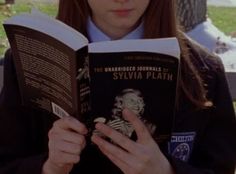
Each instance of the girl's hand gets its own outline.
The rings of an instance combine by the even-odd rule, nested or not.
[[[47,160],[44,164],[43,169],[43,174],[68,174],[71,170],[74,164],[79,162],[80,158],[81,151],[83,150],[86,144],[85,137],[86,133],[87,135],[87,130],[84,124],[83,124],[74,118],[72,117],[65,117],[61,119],[56,121],[51,129],[48,134],[49,140],[49,155]]]
[[[135,142],[131,140],[127,137],[116,131],[104,124],[100,123],[96,124],[96,129],[109,138],[114,141],[117,145],[112,144],[107,141],[96,135],[92,135],[92,140],[106,156],[126,174],[140,174],[138,173],[147,174],[173,174],[172,168],[169,162],[160,150],[158,146],[151,136],[149,132],[141,120],[139,120],[137,116],[126,108],[123,112],[123,117],[132,124],[134,128],[137,135],[137,141]]]

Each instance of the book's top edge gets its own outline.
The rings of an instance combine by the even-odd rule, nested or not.
[[[5,25],[13,25],[20,26],[39,31],[56,39],[65,44],[75,51],[89,44],[87,38],[77,31],[60,21],[41,13],[38,12],[33,14],[28,14],[24,13],[10,18],[3,23]]]
[[[146,52],[163,54],[171,56],[178,58],[180,58],[180,47],[177,38],[173,37],[169,38],[153,39],[145,39],[123,40],[109,41],[101,42],[97,42],[89,44],[89,52],[92,53],[99,53],[120,52]]]

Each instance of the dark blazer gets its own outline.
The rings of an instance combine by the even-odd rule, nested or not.
[[[208,97],[213,101],[214,107],[204,110],[194,111],[183,105],[176,116],[173,133],[170,142],[163,147],[163,152],[167,157],[171,163],[177,174],[233,174],[236,162],[236,125],[235,116],[222,64],[220,59],[208,53],[197,44],[189,43],[189,47],[191,54],[190,56],[193,62],[204,76],[204,80],[208,91]],[[48,141],[47,134],[53,123],[58,118],[42,111],[38,111],[21,106],[21,100],[14,66],[10,49],[5,56],[4,67],[4,86],[0,98],[0,174],[40,174],[42,166],[47,157],[47,143]],[[116,167],[93,146],[87,146],[82,154],[80,163],[73,168],[72,174],[88,174],[93,173],[110,174],[121,173]]]

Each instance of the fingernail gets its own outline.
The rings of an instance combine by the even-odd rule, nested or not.
[[[96,142],[99,140],[97,135],[92,135],[91,137],[91,141],[95,143]]]
[[[91,138],[92,142],[94,140],[95,136],[96,135],[92,135]]]

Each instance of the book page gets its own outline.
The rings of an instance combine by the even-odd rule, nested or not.
[[[131,51],[136,52],[134,51],[141,52],[145,52],[158,53],[172,56],[178,58],[180,58],[180,49],[178,41],[176,38],[166,38],[162,39],[144,39],[124,40],[110,41],[102,42],[98,42],[89,44],[89,52],[92,53],[99,53],[120,52],[127,52]]]
[[[43,33],[55,38],[74,50],[77,50],[87,45],[89,43],[88,42],[87,38],[80,33],[74,29],[63,23],[58,20],[55,19],[44,14],[20,14],[22,15],[15,16],[9,19],[4,22],[4,25],[14,25],[26,27]]]
[[[174,118],[176,102],[176,91],[179,73],[180,51],[177,39],[173,38],[168,38],[164,39],[154,39],[132,40],[110,41],[106,42],[94,43],[89,45],[90,50],[89,55],[91,99],[91,122],[95,123],[100,122],[104,123],[125,135],[135,140],[135,132],[131,124],[124,119],[122,113],[123,108],[127,108],[134,112],[144,123],[147,127],[155,140],[159,143],[166,142],[170,137],[172,129],[172,125]],[[95,129],[94,133],[97,133]]]

